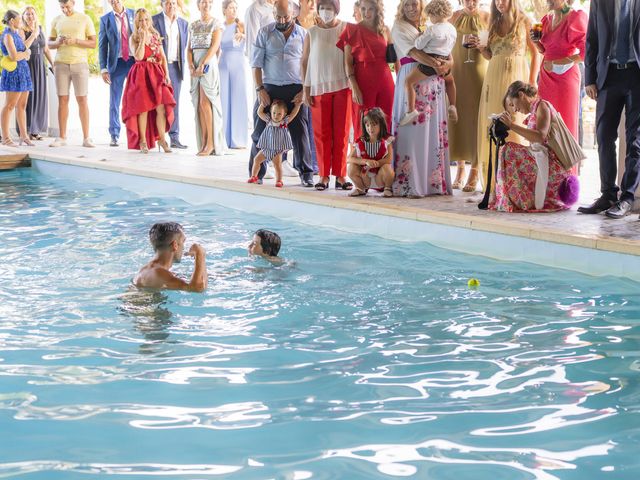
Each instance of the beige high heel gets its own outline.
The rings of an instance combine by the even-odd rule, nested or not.
[[[172,153],[172,150],[165,139],[159,139],[158,142],[158,147],[160,152],[160,148],[161,146],[165,153]]]
[[[478,175],[478,168],[473,167],[475,168],[471,168],[466,184],[463,188],[463,192],[467,192],[468,193],[476,191],[479,178]]]
[[[465,163],[462,161],[458,161],[458,163],[456,177],[452,185],[452,189],[460,189],[462,185],[465,174],[466,169],[465,167]]]
[[[145,140],[145,142],[140,141],[139,145],[141,153],[146,154],[150,153],[149,152],[148,146]]]

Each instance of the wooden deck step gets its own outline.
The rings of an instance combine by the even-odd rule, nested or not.
[[[3,152],[0,155],[0,170],[7,170],[16,168],[21,167],[30,167],[31,165],[30,159],[26,153],[11,153],[7,154]]]

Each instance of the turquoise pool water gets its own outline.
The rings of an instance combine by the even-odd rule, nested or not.
[[[116,188],[86,186],[25,172],[0,172],[0,476],[42,479],[160,476],[174,478],[277,479],[383,479],[406,477],[440,480],[567,479],[637,479],[640,475],[640,343],[638,283],[614,278],[596,278],[524,264],[502,263],[449,252],[419,243],[400,243],[291,224],[216,207],[194,207],[177,200],[145,199]],[[152,255],[146,236],[150,223],[171,218],[184,224],[189,240],[205,244],[210,272],[209,290],[204,294],[134,292],[129,285],[134,272]],[[246,257],[246,246],[253,230],[263,226],[278,230],[284,239],[283,255],[296,263],[278,269]],[[194,266],[189,258],[175,268],[186,275]],[[482,281],[477,291],[466,287],[470,276]]]

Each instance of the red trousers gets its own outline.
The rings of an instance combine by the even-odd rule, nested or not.
[[[388,128],[390,131],[395,86],[393,80],[389,67],[384,60],[362,63],[355,63],[354,68],[355,78],[362,94],[363,101],[363,105],[353,104],[353,116],[354,140],[359,139],[362,134],[362,127],[361,123],[363,115],[367,111],[372,108],[377,107],[381,108],[385,114]]]
[[[320,177],[328,177],[332,175],[338,177],[346,177],[346,159],[349,135],[351,124],[351,90],[347,88],[342,90],[313,97],[312,118],[314,136],[319,173]]]

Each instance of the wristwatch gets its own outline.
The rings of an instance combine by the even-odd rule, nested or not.
[[[260,91],[265,89],[264,85],[261,85],[255,89],[256,92],[260,92]]]

